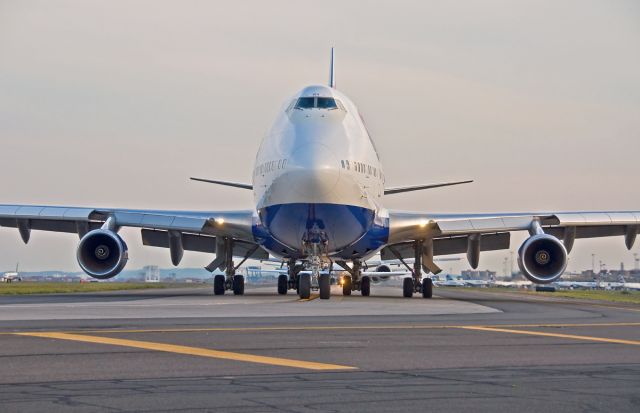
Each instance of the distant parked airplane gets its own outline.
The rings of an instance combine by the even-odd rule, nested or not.
[[[19,275],[19,264],[16,264],[16,267],[15,272],[8,272],[4,273],[2,277],[0,277],[0,282],[8,283],[12,283],[14,281],[20,281],[22,280],[20,276]]]

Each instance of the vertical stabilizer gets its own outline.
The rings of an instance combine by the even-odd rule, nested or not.
[[[332,46],[331,51],[330,71],[329,87],[330,86],[331,88],[335,88],[335,80],[334,61],[334,49]]]

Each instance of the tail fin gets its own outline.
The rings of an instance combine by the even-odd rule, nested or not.
[[[329,86],[334,89],[336,85],[335,80],[334,61],[334,49],[332,46],[331,51],[330,71]]]

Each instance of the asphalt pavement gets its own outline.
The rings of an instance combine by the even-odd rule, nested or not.
[[[300,300],[294,295],[278,296],[273,288],[248,288],[246,296],[213,296],[208,288],[11,297],[0,297],[0,411],[172,411],[285,412],[480,411],[538,412],[542,410],[576,412],[640,411],[640,306],[600,302],[590,302],[467,289],[435,290],[435,299],[403,299],[399,288],[373,286],[371,297],[343,297],[335,288],[331,300]]]

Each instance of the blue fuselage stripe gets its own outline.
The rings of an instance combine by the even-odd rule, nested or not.
[[[384,223],[376,223],[375,214],[373,210],[357,206],[321,203],[294,203],[268,206],[259,210],[260,220],[260,225],[254,229],[254,235],[260,244],[277,255],[304,255],[304,244],[310,242],[324,243],[329,254],[351,258],[364,255],[381,247],[388,240],[388,225]],[[283,253],[289,250],[288,254]]]

